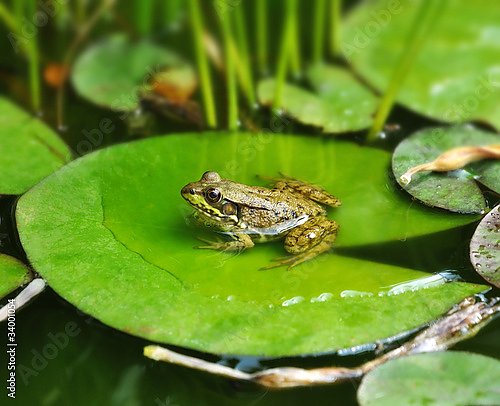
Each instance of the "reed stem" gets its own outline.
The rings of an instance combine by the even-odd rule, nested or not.
[[[244,17],[242,11],[243,4],[241,4],[234,9],[236,29],[236,34],[238,45],[237,49],[233,44],[232,49],[236,53],[235,58],[236,67],[239,73],[241,80],[241,86],[250,105],[254,106],[256,103],[255,91],[250,63],[247,29]],[[238,47],[241,51],[238,54]]]
[[[285,81],[290,58],[290,48],[293,44],[293,20],[297,7],[297,0],[288,0],[286,4],[287,8],[285,21],[278,59],[275,80],[275,90],[273,104],[274,109],[279,109],[282,101],[282,94]]]
[[[295,7],[292,11],[292,15],[290,18],[292,19],[291,26],[292,24],[291,31],[292,31],[290,35],[294,38],[290,40],[289,53],[290,51],[290,66],[292,74],[296,78],[301,76],[301,54],[300,39],[299,24],[298,7]]]
[[[330,27],[331,31],[330,42],[330,51],[332,56],[339,56],[341,52],[340,53],[341,31],[341,20],[342,0],[331,0],[331,8]]]
[[[266,0],[254,0],[256,7],[256,33],[257,55],[258,64],[260,73],[264,75],[268,73],[269,69],[268,60],[268,22],[267,13]]]
[[[136,0],[135,5],[136,27],[137,31],[142,35],[151,35],[152,31],[154,11],[154,0]]]
[[[204,49],[203,38],[203,24],[202,20],[199,0],[189,0],[189,6],[196,58],[200,77],[200,83],[206,120],[208,126],[213,128],[217,126],[217,121],[215,105],[213,93],[213,88],[211,74],[209,68],[208,59]]]
[[[39,29],[29,40],[29,79],[30,89],[32,108],[35,113],[40,113],[41,107],[41,91],[40,68],[40,63],[38,42]],[[37,9],[37,0],[30,0],[28,6],[28,14],[35,16]]]
[[[235,63],[233,51],[233,42],[230,16],[226,15],[220,18],[222,30],[224,46],[225,71],[227,91],[227,125],[229,130],[233,131],[238,128],[238,95],[236,83],[235,67]]]
[[[321,63],[323,59],[323,55],[325,38],[325,24],[326,20],[325,16],[326,6],[326,0],[316,0],[315,5],[313,20],[313,41],[312,48],[313,52],[312,57],[313,64],[317,64]]]
[[[375,115],[373,124],[367,136],[367,141],[371,142],[375,141],[382,130],[395,102],[397,96],[402,85],[428,36],[429,33],[441,13],[445,1],[436,2],[424,1],[421,5],[417,13],[410,29],[401,54],[393,72],[386,90],[381,100],[377,111]]]

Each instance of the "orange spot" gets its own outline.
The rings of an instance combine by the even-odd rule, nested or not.
[[[68,66],[58,63],[49,63],[45,68],[43,74],[44,79],[47,84],[52,87],[57,88],[62,86],[66,80],[69,72]]]

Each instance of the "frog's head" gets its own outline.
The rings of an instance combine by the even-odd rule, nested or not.
[[[236,204],[228,200],[224,196],[224,191],[227,190],[227,183],[232,182],[221,178],[217,172],[209,171],[204,173],[201,179],[197,182],[193,182],[188,184],[181,189],[181,194],[184,199],[199,212],[213,219],[226,222],[238,223],[237,210]]]

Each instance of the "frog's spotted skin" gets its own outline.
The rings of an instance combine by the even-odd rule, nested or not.
[[[338,228],[337,223],[327,218],[325,210],[322,205],[336,207],[340,205],[340,201],[321,188],[287,177],[273,179],[274,185],[272,189],[241,184],[222,178],[215,172],[206,172],[199,181],[188,184],[181,191],[182,196],[195,208],[198,220],[208,227],[230,236],[231,241],[207,241],[199,248],[220,250],[239,251],[253,247],[255,242],[263,242],[283,238],[285,248],[292,256],[279,259],[265,269],[286,265],[290,268],[329,250],[335,241]]]

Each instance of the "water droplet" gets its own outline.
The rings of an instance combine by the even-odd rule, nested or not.
[[[475,268],[480,269],[482,266],[482,264],[480,263],[476,263],[475,266]]]
[[[231,295],[227,296],[226,300],[228,301],[232,301],[236,298],[235,297],[234,295]]]
[[[333,296],[333,294],[328,292],[324,292],[326,293],[321,293],[318,297],[314,297],[310,299],[310,302],[313,303],[320,302],[324,302],[330,300]]]
[[[354,290],[345,290],[340,293],[340,297],[344,298],[349,297],[368,297],[373,296],[373,293],[369,292],[358,291]]]
[[[300,296],[296,296],[284,301],[282,304],[282,306],[286,307],[297,304],[303,301],[304,299],[304,297]]]
[[[461,279],[458,275],[452,271],[444,271],[439,273],[424,277],[388,286],[390,289],[385,293],[389,296],[396,295],[407,292],[413,292],[418,290],[441,285],[450,282],[455,281]]]

